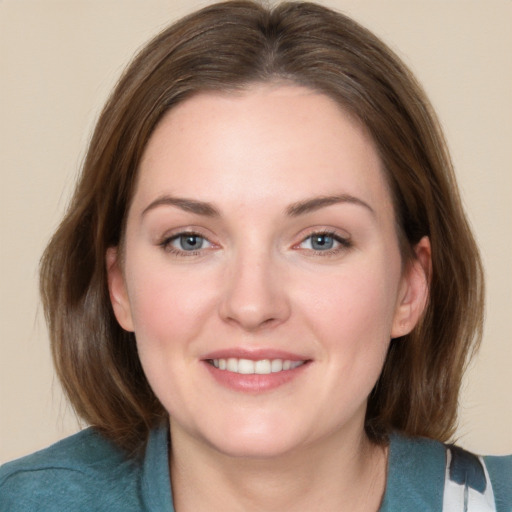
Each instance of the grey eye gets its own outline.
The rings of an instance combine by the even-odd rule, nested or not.
[[[198,235],[192,234],[184,234],[177,237],[173,240],[172,245],[177,248],[184,251],[191,251],[203,249],[206,242],[204,238]]]
[[[335,243],[334,237],[329,235],[321,234],[315,234],[310,237],[310,241],[311,247],[314,250],[320,251],[325,250],[329,250],[333,248]]]

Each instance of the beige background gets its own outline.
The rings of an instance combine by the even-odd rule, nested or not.
[[[176,0],[0,0],[0,193],[0,277],[0,462],[34,451],[78,429],[77,423],[62,397],[52,371],[46,334],[37,295],[37,270],[39,255],[62,214],[84,152],[86,143],[97,113],[124,65],[138,47],[170,21],[207,2]],[[512,452],[512,343],[509,322],[512,315],[512,226],[512,0],[406,0],[333,0],[325,3],[355,16],[394,47],[419,76],[438,111],[448,136],[467,209],[481,246],[488,277],[488,312],[483,349],[470,370],[461,401],[459,443],[478,452],[495,453]]]

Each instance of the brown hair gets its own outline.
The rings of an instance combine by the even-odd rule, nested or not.
[[[448,152],[439,125],[425,94],[402,62],[374,35],[345,16],[315,4],[291,2],[268,8],[251,1],[233,1],[211,5],[177,22],[151,41],[136,57],[118,83],[99,118],[70,207],[43,255],[41,266],[41,290],[57,373],[78,415],[126,449],[133,451],[143,446],[150,429],[165,418],[167,414],[149,386],[138,359],[134,335],[121,329],[114,317],[108,294],[105,261],[107,247],[119,245],[142,153],[158,121],[173,106],[200,91],[241,89],[252,83],[285,80],[324,92],[361,120],[373,138],[391,186],[404,262],[415,256],[411,248],[424,236],[430,236],[432,255],[429,304],[420,323],[409,336],[392,341],[380,379],[369,399],[365,429],[373,440],[382,440],[391,429],[446,441],[454,432],[460,383],[467,360],[481,338],[484,281],[478,252],[463,212]]]

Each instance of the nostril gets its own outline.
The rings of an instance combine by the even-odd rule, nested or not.
[[[247,330],[256,330],[264,327],[268,328],[282,323],[290,314],[290,309],[286,289],[282,287],[275,273],[274,265],[270,262],[256,261],[254,254],[250,252],[249,256],[239,258],[230,269],[229,274],[224,282],[224,288],[219,303],[219,313],[223,320],[230,323],[235,323]]]
[[[274,317],[268,318],[263,317],[259,316],[239,315],[233,315],[225,318],[226,321],[233,324],[236,324],[248,331],[253,331],[258,330],[262,328],[271,327],[280,323],[279,319]]]

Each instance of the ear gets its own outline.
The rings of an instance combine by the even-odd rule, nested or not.
[[[132,316],[125,280],[121,267],[118,247],[109,247],[106,253],[106,265],[108,280],[109,295],[116,319],[123,329],[133,332],[134,330]]]
[[[402,278],[391,334],[391,338],[395,338],[403,336],[410,333],[416,325],[425,309],[428,300],[430,279],[432,270],[431,247],[429,238],[425,236],[418,243],[414,248],[415,258],[410,262],[404,270],[404,274]]]

